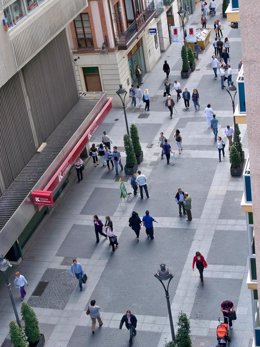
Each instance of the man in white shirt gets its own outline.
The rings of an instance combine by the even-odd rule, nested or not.
[[[143,199],[143,189],[145,190],[146,196],[148,200],[149,196],[147,184],[147,181],[146,176],[142,174],[140,170],[136,173],[138,173],[138,175],[136,179],[136,182],[138,186],[139,186],[141,199]]]
[[[225,75],[226,71],[224,66],[223,64],[220,68],[220,72],[221,84],[221,88],[224,89],[225,87],[224,83],[225,79]]]
[[[216,80],[217,78],[217,70],[219,67],[219,62],[215,55],[213,55],[212,58],[211,62],[211,66],[213,70],[215,77]]]
[[[107,136],[106,131],[104,131],[103,134],[102,138],[102,142],[110,151],[111,147],[111,144],[112,142],[108,135]]]
[[[233,142],[232,140],[234,132],[234,129],[232,128],[228,125],[227,125],[224,131],[225,135],[227,138],[229,142],[229,150],[231,146],[232,146]]]
[[[20,274],[20,272],[16,272],[15,275],[14,285],[18,288],[19,288],[21,301],[23,301],[26,294],[25,288],[24,288],[28,283],[26,279],[23,275]]]
[[[178,102],[180,98],[181,100],[181,94],[182,92],[180,83],[178,81],[174,81],[173,87],[175,90],[177,94],[177,102]]]
[[[214,113],[213,109],[211,108],[211,104],[208,104],[204,111],[207,121],[208,128],[210,129],[211,127],[211,123],[212,117]]]

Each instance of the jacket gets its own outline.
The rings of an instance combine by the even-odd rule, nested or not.
[[[141,224],[142,222],[140,218],[137,213],[133,215],[129,218],[129,226],[134,230],[140,230],[141,228]]]
[[[211,128],[214,129],[218,129],[218,120],[215,118],[214,117],[211,121]]]
[[[182,194],[183,201],[182,199],[183,202],[184,200],[184,193],[182,190],[181,192],[177,192],[175,196],[175,199],[177,203],[180,201],[180,195]]]
[[[186,210],[192,209],[191,208],[191,198],[192,197],[188,196],[184,199],[184,205]]]
[[[130,326],[128,322],[127,314],[126,314],[122,317],[119,328],[122,329],[123,324],[125,324],[126,328],[129,329],[130,329]],[[137,324],[137,319],[132,313],[130,316],[130,320],[133,327],[136,328]]]
[[[183,99],[188,100],[190,100],[190,92],[188,91],[184,91],[182,94]]]
[[[207,266],[207,262],[206,262],[204,257],[201,255],[200,257],[200,261],[198,260],[196,254],[193,259],[192,266],[193,270],[196,262],[196,266],[198,261],[199,262],[204,266],[202,267],[206,268]]]
[[[100,232],[102,232],[103,228],[103,224],[101,220],[97,220],[97,222],[95,219],[94,223],[95,231]]]

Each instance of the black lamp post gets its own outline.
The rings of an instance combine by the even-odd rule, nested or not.
[[[13,295],[11,289],[11,284],[6,274],[7,269],[11,267],[13,267],[12,266],[8,260],[3,257],[5,256],[1,255],[0,256],[0,270],[3,274],[8,291],[11,301],[13,309],[16,319],[16,321],[19,327],[21,327],[21,325],[18,313],[16,307]]]
[[[130,136],[129,130],[127,117],[126,110],[125,97],[126,99],[127,91],[122,87],[122,83],[121,85],[120,83],[119,88],[116,92],[116,93],[119,97],[122,103],[123,108],[124,112],[125,121],[126,125],[127,134]]]
[[[175,335],[173,322],[171,308],[169,294],[169,287],[170,283],[174,276],[170,273],[169,269],[168,268],[167,269],[165,264],[161,264],[160,266],[160,270],[154,275],[161,283],[164,289],[166,297],[168,312],[170,324],[171,333],[172,337],[172,341],[175,341]],[[167,282],[165,286],[164,281],[168,281]]]
[[[232,82],[230,86],[227,88],[226,89],[226,90],[230,97],[232,102],[233,118],[234,133],[235,135],[235,124],[236,126],[235,119],[235,114],[234,116],[235,110],[235,100],[237,92],[237,89],[233,82]]]
[[[182,9],[182,6],[178,12],[177,12],[180,18],[183,32],[183,41],[185,45],[185,24],[184,20],[185,22],[186,11]]]

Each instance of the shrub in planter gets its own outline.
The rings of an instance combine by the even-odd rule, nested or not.
[[[222,7],[222,14],[223,18],[226,18],[227,16],[225,12],[229,4],[229,0],[223,0]]]
[[[9,332],[12,344],[13,347],[28,347],[29,345],[29,343],[27,342],[25,334],[22,328],[21,328],[13,321],[11,321],[9,325]]]
[[[237,177],[241,176],[242,172],[243,164],[241,159],[241,155],[234,144],[233,144],[230,149],[230,161],[231,165],[230,172],[233,177]]]
[[[126,154],[126,158],[125,173],[128,175],[130,175],[136,172],[137,166],[137,162],[136,157],[131,139],[129,135],[124,135],[124,145]]]
[[[142,162],[143,158],[143,154],[139,138],[138,130],[135,124],[131,124],[130,130],[131,138],[135,154],[137,161],[138,165],[139,164]]]
[[[240,154],[241,158],[242,163],[243,161],[243,152],[241,140],[240,134],[240,130],[238,124],[235,124],[235,126],[234,137],[233,142],[236,148]]]
[[[181,52],[182,61],[182,65],[181,76],[183,78],[188,78],[190,74],[190,69],[188,57],[187,49],[185,45],[183,45]]]
[[[176,346],[175,342],[172,341],[167,343],[166,342],[165,347],[176,347]]]
[[[192,50],[190,46],[187,51],[188,55],[188,59],[191,71],[194,71],[195,69],[195,59],[193,50]]]
[[[38,320],[34,311],[28,304],[22,302],[21,311],[22,318],[25,324],[25,333],[28,339],[30,345],[32,345],[37,344],[40,339],[40,332]]]
[[[190,324],[186,314],[182,312],[181,311],[178,317],[178,330],[176,336],[175,344],[179,347],[192,347],[192,344],[190,336]]]

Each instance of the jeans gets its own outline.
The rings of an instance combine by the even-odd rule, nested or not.
[[[216,79],[217,77],[217,68],[213,68],[214,73],[215,77]]]
[[[93,162],[94,164],[98,163],[98,157],[96,156],[92,156]]]
[[[134,194],[135,197],[137,194],[138,189],[138,185],[136,184],[137,185],[132,185],[133,190]]]
[[[83,272],[79,272],[81,273],[75,273],[75,277],[77,278],[79,282],[79,287],[81,291],[82,289],[82,285],[83,281],[82,283]]]
[[[195,110],[198,111],[200,109],[200,105],[198,100],[194,101],[193,100]]]
[[[149,111],[150,107],[150,100],[145,100],[145,111]]]
[[[186,108],[189,108],[189,100],[188,99],[184,99],[184,103]]]
[[[115,170],[116,172],[116,176],[118,176],[119,175],[118,170],[118,164],[120,167],[122,172],[123,168],[123,166],[120,160],[118,161],[114,161]]]
[[[141,199],[143,199],[143,188],[145,190],[146,196],[148,199],[149,197],[148,188],[146,184],[142,186],[139,186]]]
[[[168,106],[168,108],[170,112],[170,118],[172,118],[173,112],[173,107],[172,106]]]
[[[214,135],[214,139],[216,143],[217,140],[218,128],[212,128],[212,131]]]
[[[225,156],[224,148],[220,149],[221,148],[218,148],[219,156],[219,162],[221,162],[221,151],[223,155],[224,158]]]
[[[179,209],[179,215],[182,216],[182,212],[183,210],[183,215],[186,215],[186,213],[183,201],[179,201],[178,203]]]
[[[169,165],[170,161],[170,153],[165,153],[167,161],[167,165]]]
[[[186,210],[187,216],[187,220],[190,221],[192,220],[192,214],[190,209],[188,209]]]
[[[147,236],[151,238],[152,241],[154,238],[154,232],[153,227],[149,228],[146,228],[146,232]]]
[[[108,169],[110,170],[110,168],[109,161],[111,164],[113,169],[114,167],[114,165],[113,160],[106,160]]]
[[[82,168],[77,168],[79,169],[76,169],[78,181],[79,183],[83,178],[83,172]]]
[[[25,299],[24,298],[26,294],[26,292],[24,286],[23,286],[19,288],[20,290],[20,295],[21,299]]]
[[[221,76],[221,88],[224,89],[225,88],[224,84],[224,80],[225,76]]]
[[[133,96],[132,98],[131,105],[132,107],[136,107],[136,97]]]

